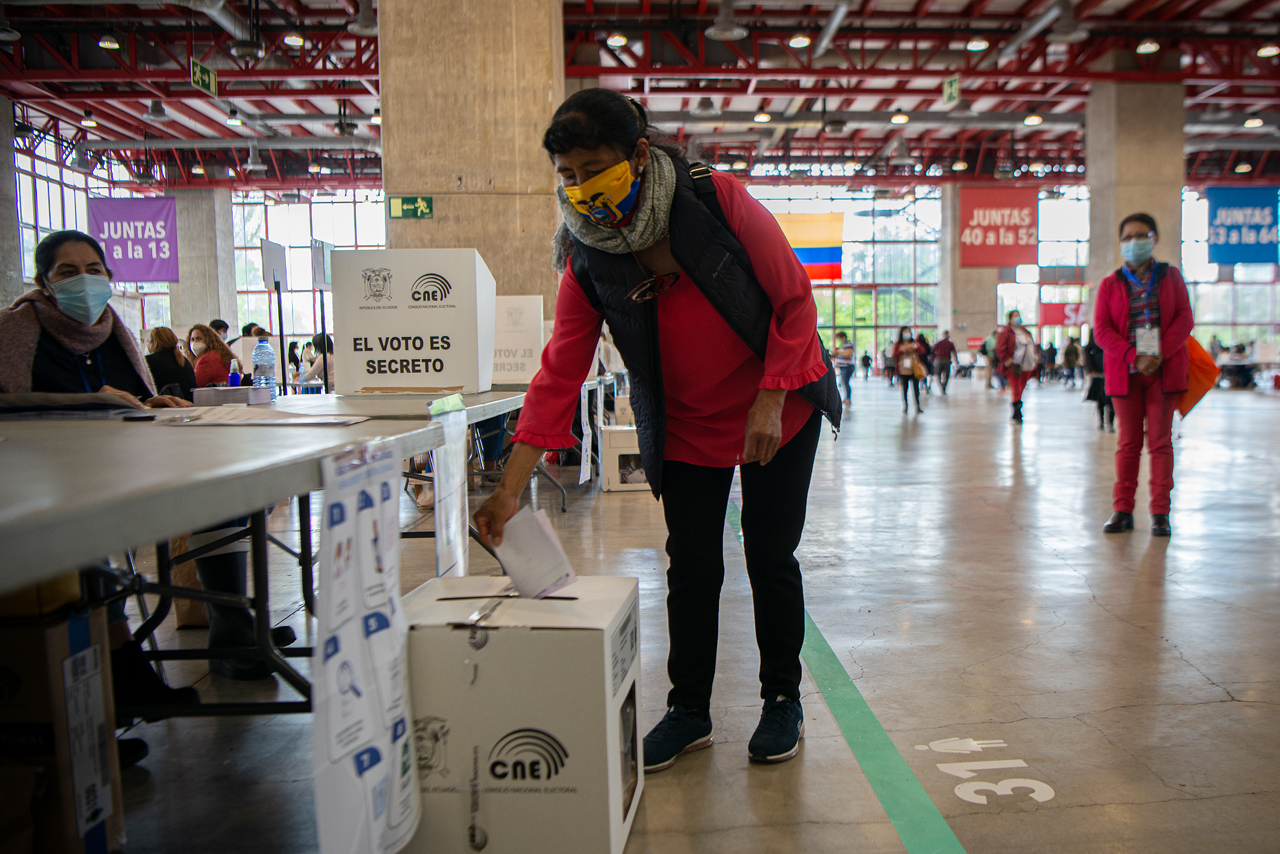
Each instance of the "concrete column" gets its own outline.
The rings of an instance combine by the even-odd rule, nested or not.
[[[561,219],[554,194],[555,174],[540,144],[542,133],[564,96],[562,0],[380,0],[378,11],[380,40],[383,181],[387,195],[428,195],[433,197],[433,219],[388,219],[388,248],[477,248],[494,276],[500,295],[543,295],[545,317],[552,318],[557,280],[551,268],[551,239]]]
[[[949,330],[958,350],[965,351],[965,339],[969,337],[987,337],[995,327],[997,299],[998,267],[962,268],[960,262],[959,186],[945,184],[942,188],[942,210],[938,304],[938,336],[944,330]]]
[[[1090,249],[1086,280],[1095,285],[1121,264],[1117,237],[1119,221],[1131,213],[1144,212],[1154,216],[1162,236],[1156,257],[1181,266],[1181,215],[1182,191],[1185,183],[1184,132],[1184,86],[1180,84],[1093,82],[1087,104],[1086,174],[1090,191]],[[1117,52],[1103,59],[1099,68],[1118,71],[1135,70],[1131,53]]]
[[[231,193],[228,189],[180,190],[168,193],[177,199],[178,249],[181,281],[170,285],[170,306],[171,324],[176,327],[188,327],[197,323],[207,324],[214,318],[224,319],[232,330],[239,330],[233,243],[233,217]]]
[[[13,149],[13,104],[9,99],[0,97],[0,148],[5,154],[0,160],[0,209],[10,213],[0,216],[0,307],[7,307],[29,288],[23,281],[21,235],[17,217],[17,206]]]

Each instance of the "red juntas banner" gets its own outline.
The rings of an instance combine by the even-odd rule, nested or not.
[[[1004,267],[1038,263],[1038,191],[1034,188],[984,188],[962,187],[960,191],[960,267]]]
[[[1039,325],[1044,326],[1078,326],[1090,323],[1087,303],[1069,303],[1063,304],[1041,303],[1039,313]]]

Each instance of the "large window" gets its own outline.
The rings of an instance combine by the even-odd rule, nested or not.
[[[1024,323],[1041,344],[1052,343],[1061,350],[1069,337],[1080,337],[1083,329],[1078,325],[1041,327],[1040,308],[1043,303],[1079,304],[1088,302],[1088,290],[1084,283],[1085,267],[1088,263],[1089,243],[1089,198],[1087,186],[1068,186],[1041,191],[1038,207],[1038,264],[1001,269],[996,302],[996,325],[1003,325],[1009,310],[1018,310]]]
[[[813,283],[819,333],[828,347],[835,332],[844,331],[859,352],[879,353],[894,341],[901,326],[910,326],[913,332],[924,330],[930,339],[936,334],[941,216],[941,189],[922,186],[902,196],[841,187],[819,186],[811,187],[750,185],[747,190],[773,213],[844,213],[844,225],[841,279]]]
[[[383,192],[371,190],[337,192],[302,203],[276,203],[267,200],[261,192],[237,192],[233,198],[233,230],[239,317],[242,325],[252,321],[280,335],[273,283],[264,281],[260,240],[264,238],[285,247],[288,257],[287,286],[283,294],[284,334],[287,338],[308,338],[319,331],[319,295],[313,290],[310,254],[311,239],[333,243],[336,249],[377,249],[385,246],[385,226]],[[332,299],[324,302],[327,329],[333,330]]]
[[[1274,343],[1280,340],[1280,294],[1277,283],[1277,263],[1222,265],[1208,263],[1208,201],[1195,191],[1185,190],[1183,196],[1182,272],[1188,284],[1196,322],[1195,337],[1206,346],[1214,335],[1226,346],[1261,341]]]

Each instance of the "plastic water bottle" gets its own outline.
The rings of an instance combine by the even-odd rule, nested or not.
[[[258,343],[251,352],[251,356],[253,364],[253,387],[271,388],[271,401],[276,401],[277,391],[275,372],[275,353],[265,338],[259,338]]]

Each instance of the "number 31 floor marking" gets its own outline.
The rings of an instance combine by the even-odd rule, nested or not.
[[[1023,778],[1010,778],[994,783],[975,781],[958,784],[954,790],[956,795],[964,801],[981,805],[988,805],[988,797],[981,792],[990,792],[998,796],[1014,795],[1017,790],[1028,789],[1033,800],[1044,803],[1056,796],[1052,786],[1038,780]],[[955,762],[937,764],[938,770],[962,779],[972,778],[984,771],[1029,767],[1022,759],[1005,759]],[[916,750],[956,754],[966,754],[990,749],[1007,747],[1004,741],[950,738],[931,742],[927,745],[916,745]]]

